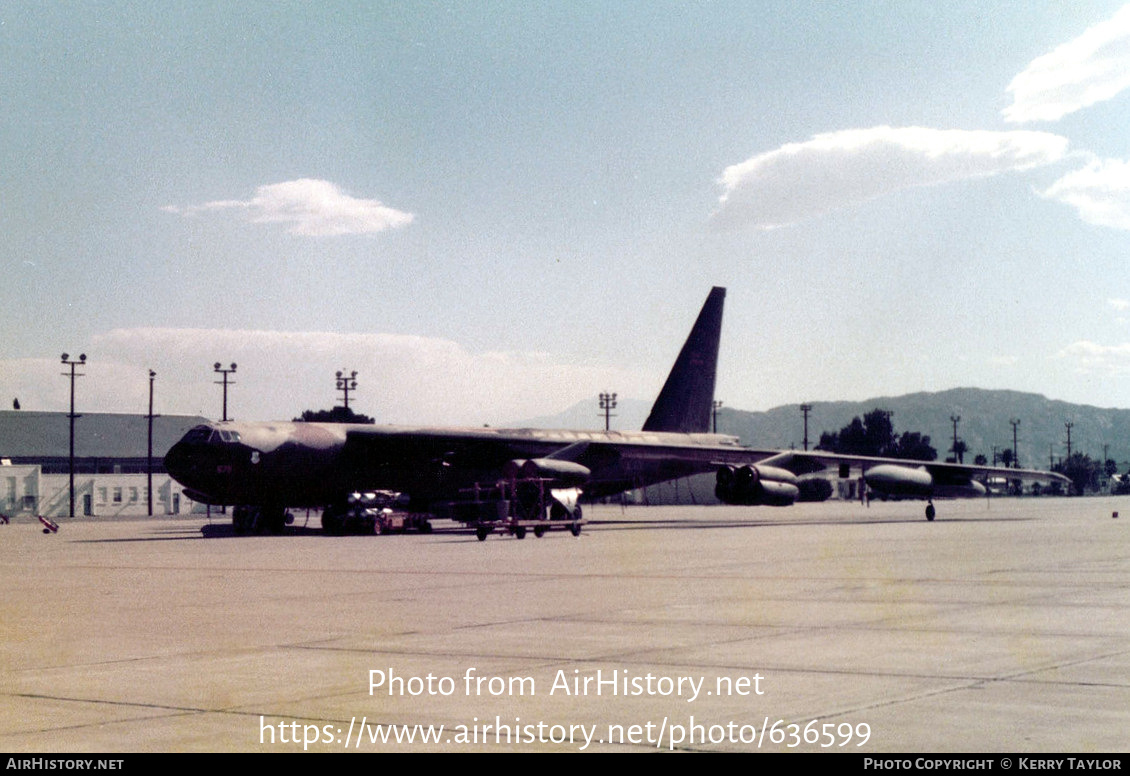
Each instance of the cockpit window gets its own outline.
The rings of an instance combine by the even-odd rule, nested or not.
[[[239,432],[232,430],[220,430],[207,426],[202,426],[193,427],[184,437],[183,441],[190,443],[216,443],[233,444],[241,442]]]
[[[207,426],[197,426],[186,433],[183,441],[190,443],[198,443],[207,442],[210,438],[213,430]]]

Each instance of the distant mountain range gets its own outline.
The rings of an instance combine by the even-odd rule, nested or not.
[[[1009,419],[1020,419],[1017,431],[1020,465],[1027,468],[1048,468],[1050,456],[1056,460],[1066,456],[1067,422],[1071,422],[1071,451],[1084,453],[1097,460],[1104,456],[1115,459],[1121,472],[1130,468],[1130,409],[1101,408],[1048,399],[1041,395],[1014,391],[961,388],[937,392],[923,392],[894,397],[881,397],[855,402],[809,402],[809,448],[815,447],[822,432],[837,432],[854,418],[877,408],[891,411],[895,432],[913,431],[928,435],[941,461],[948,457],[953,435],[951,416],[960,416],[957,435],[967,444],[966,463],[971,463],[977,454],[983,454],[992,463],[994,447],[999,451],[1013,447],[1013,431]],[[718,413],[718,432],[739,436],[744,444],[757,448],[801,448],[804,434],[803,417],[797,403],[757,413],[723,406]],[[582,402],[557,415],[531,419],[515,425],[528,427],[594,429],[603,428],[603,418],[595,399]],[[613,429],[640,429],[650,409],[650,401],[621,399],[610,424]]]
[[[583,430],[604,430],[604,413],[599,408],[596,396],[590,400],[582,401],[557,414],[532,418],[508,425],[515,428],[553,428]],[[652,402],[634,399],[618,399],[616,408],[611,411],[610,428],[614,430],[639,430],[649,414]]]

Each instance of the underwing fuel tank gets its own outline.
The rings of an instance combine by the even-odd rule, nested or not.
[[[868,486],[877,492],[892,495],[922,496],[927,497],[934,493],[934,483],[932,475],[926,469],[886,464],[882,464],[869,468],[864,474],[864,480]]]
[[[983,485],[967,476],[958,475],[945,479],[936,477],[923,467],[911,467],[892,464],[882,464],[869,468],[864,474],[864,480],[869,487],[877,492],[890,495],[914,496],[927,498],[942,497],[971,498],[985,495],[986,490]]]

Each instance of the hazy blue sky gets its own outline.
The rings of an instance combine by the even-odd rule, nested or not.
[[[605,389],[648,400],[656,393],[711,285],[729,288],[717,393],[727,406],[745,409],[968,386],[1015,389],[1100,406],[1130,406],[1130,12],[1116,2],[601,2],[315,3],[5,2],[0,9],[0,406],[65,410],[67,389],[58,354],[86,352],[90,362],[79,384],[79,410],[144,411],[149,367],[157,371],[158,412],[220,414],[212,362],[239,362],[230,402],[235,417],[267,419],[334,404],[334,370],[358,370],[357,408],[386,422],[479,424],[553,413],[589,396]]]

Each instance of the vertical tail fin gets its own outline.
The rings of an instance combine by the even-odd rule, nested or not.
[[[713,287],[643,427],[643,431],[708,432],[710,427],[725,288]]]

